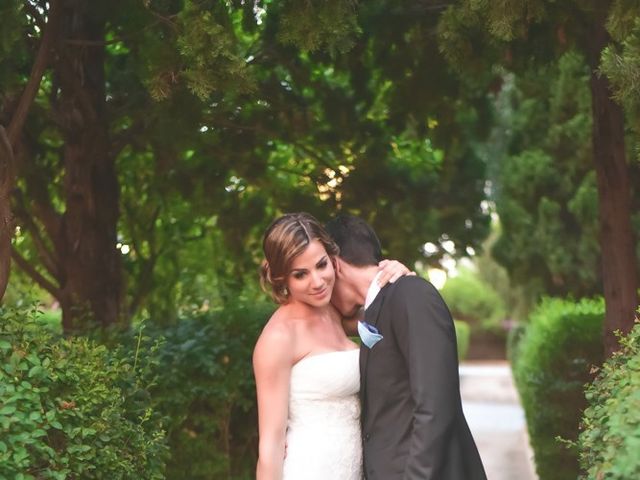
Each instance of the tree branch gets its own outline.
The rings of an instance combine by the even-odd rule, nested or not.
[[[153,10],[148,6],[148,2],[145,2],[145,7],[149,13],[153,16],[160,22],[165,24],[175,31],[178,30],[178,26],[172,19],[177,18],[176,14],[165,16]]]
[[[57,299],[60,300],[61,296],[61,290],[39,272],[23,257],[13,248],[11,250],[11,257],[20,268],[27,274],[41,287],[47,291]]]
[[[30,108],[39,88],[45,70],[49,62],[49,53],[54,43],[61,15],[60,0],[51,0],[47,25],[43,32],[41,43],[32,68],[30,76],[14,113],[8,128],[8,137],[11,145],[14,145],[23,127]]]
[[[0,300],[4,295],[8,283],[10,271],[10,259],[11,239],[13,235],[13,225],[10,206],[10,195],[13,183],[14,173],[14,163],[13,152],[5,129],[0,124]]]
[[[162,19],[156,17],[156,20],[137,31],[126,33],[118,37],[111,40],[105,41],[80,40],[72,39],[66,39],[62,42],[69,45],[92,47],[102,47],[119,43],[132,38],[159,24],[159,23],[169,21],[164,18]],[[173,15],[170,17],[177,17],[177,15]]]
[[[58,250],[59,245],[55,242],[59,235],[61,226],[61,215],[57,213],[51,204],[46,185],[46,181],[33,171],[29,171],[24,176],[26,181],[27,195],[33,202],[33,214],[40,222],[44,227],[55,249]],[[21,192],[17,192],[17,199],[24,204],[24,201],[21,196]]]
[[[22,195],[16,195],[18,205],[15,210],[16,216],[17,217],[22,220],[24,226],[31,236],[42,264],[50,275],[54,278],[59,279],[59,272],[54,254],[47,245],[38,227],[33,218],[26,209]]]
[[[9,199],[13,183],[14,175],[15,161],[10,141],[7,133],[4,127],[0,124],[0,202],[9,202]],[[2,220],[7,220],[3,218]]]
[[[337,170],[336,166],[329,163],[320,155],[315,151],[302,143],[294,143],[294,147],[298,148],[304,153],[315,159],[320,165],[333,170]]]
[[[129,226],[130,236],[131,243],[140,260],[141,265],[139,274],[136,280],[136,287],[127,310],[130,318],[137,312],[140,306],[151,290],[153,272],[158,259],[160,255],[160,251],[156,251],[153,246],[154,242],[153,230],[161,209],[159,206],[153,212],[146,228],[142,228],[147,233],[146,238],[149,239],[150,247],[149,257],[143,257],[136,231],[136,227],[138,223],[133,221],[133,209],[128,202],[124,201],[123,206],[126,213],[126,221]]]

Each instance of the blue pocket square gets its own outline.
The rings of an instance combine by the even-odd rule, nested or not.
[[[363,321],[358,321],[358,332],[360,337],[362,341],[367,347],[371,349],[378,342],[383,339],[383,336],[378,332],[377,328]]]

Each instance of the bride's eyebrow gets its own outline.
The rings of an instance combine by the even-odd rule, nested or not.
[[[291,272],[292,274],[298,272],[306,272],[309,270],[306,268],[295,268],[291,270]],[[323,256],[323,257],[316,262],[315,266],[317,267],[321,264],[326,261],[328,261],[328,259],[326,255]]]
[[[324,256],[316,262],[316,267],[323,263],[323,262],[327,261],[327,257],[326,255]]]

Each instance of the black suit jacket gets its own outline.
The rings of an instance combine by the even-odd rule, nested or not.
[[[406,276],[383,288],[365,313],[365,321],[377,327],[383,338],[371,350],[362,344],[360,356],[363,446],[365,477],[369,480],[486,480],[486,476],[475,444],[463,414],[460,395],[456,339],[454,325],[446,304],[434,286],[420,277]]]

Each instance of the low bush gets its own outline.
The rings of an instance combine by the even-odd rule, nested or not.
[[[584,412],[578,444],[581,465],[586,474],[581,478],[591,480],[609,479],[614,480],[640,479],[640,324],[639,322],[627,337],[621,339],[622,348],[605,362],[594,382],[585,391],[589,406]]]
[[[172,327],[146,329],[147,342],[153,343],[155,338],[163,338],[157,353],[158,363],[158,376],[156,385],[151,389],[154,405],[167,419],[168,442],[171,454],[166,471],[167,479],[213,480],[226,479],[249,479],[254,477],[257,454],[257,416],[254,378],[252,370],[252,351],[259,333],[275,307],[267,302],[248,305],[238,305],[221,310],[197,313],[188,318],[182,318]]]
[[[0,478],[23,479],[162,479],[167,451],[160,419],[150,406],[150,399],[144,378],[149,379],[153,367],[141,358],[123,355],[123,350],[110,351],[86,338],[63,339],[54,337],[36,321],[37,311],[0,310]]]
[[[579,472],[577,451],[559,442],[556,437],[571,441],[577,440],[580,417],[587,404],[582,387],[592,379],[590,372],[592,365],[600,365],[603,359],[602,328],[604,313],[604,303],[601,299],[595,300],[584,299],[576,303],[559,299],[545,299],[532,313],[527,327],[518,344],[513,367],[515,380],[525,411],[531,443],[535,454],[536,468],[540,478],[546,480],[577,479]]]
[[[458,360],[461,361],[465,359],[468,351],[470,340],[471,333],[469,325],[465,322],[456,320],[454,322],[456,334],[457,344]]]
[[[502,322],[506,316],[506,309],[503,301],[498,294],[490,285],[483,282],[473,271],[462,269],[458,276],[448,279],[441,291],[442,295],[446,302],[454,318],[468,322],[471,327],[472,331],[487,330],[496,333],[504,333]]]

